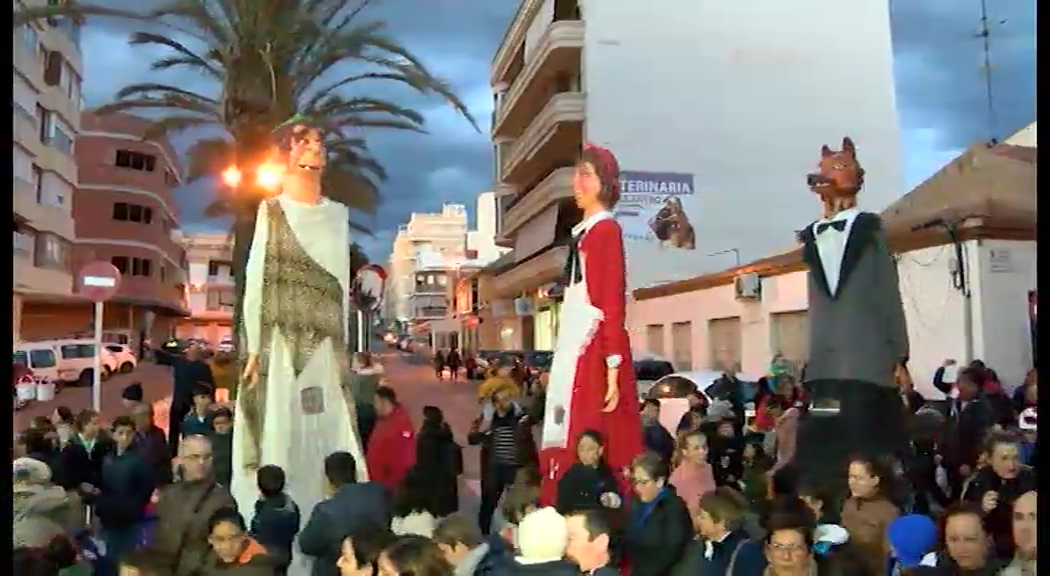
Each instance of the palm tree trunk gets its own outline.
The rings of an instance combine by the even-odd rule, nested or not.
[[[245,292],[247,265],[256,226],[257,203],[246,200],[238,203],[233,230],[232,264],[234,281],[235,301],[233,320],[233,335],[235,348],[238,352],[238,360],[236,364],[238,386],[232,388],[230,392],[231,401],[235,401],[239,385],[239,376],[243,371],[247,356],[247,348],[241,344],[245,338],[243,318],[243,300]]]

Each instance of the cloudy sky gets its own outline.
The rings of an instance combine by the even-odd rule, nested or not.
[[[365,222],[376,231],[375,237],[358,239],[374,260],[385,261],[397,225],[406,221],[411,212],[437,211],[444,202],[463,202],[472,207],[475,194],[493,187],[491,148],[487,133],[493,100],[488,84],[490,61],[519,3],[515,0],[441,0],[442,9],[419,10],[420,0],[380,0],[368,16],[388,22],[391,33],[437,74],[450,81],[482,127],[481,134],[441,102],[417,98],[413,93],[383,93],[426,114],[429,136],[375,131],[368,136],[371,148],[391,173],[383,189],[383,201],[375,220]],[[991,130],[982,67],[983,53],[975,34],[980,30],[980,0],[892,0],[898,103],[903,134],[905,173],[909,187],[922,181],[974,140],[988,138]],[[996,136],[1006,136],[1035,119],[1035,0],[987,0],[992,28],[992,70]],[[97,19],[86,28],[82,44],[86,64],[85,93],[89,106],[106,103],[120,87],[149,78],[193,89],[208,90],[199,78],[177,73],[162,74],[149,71],[149,64],[160,52],[126,46],[128,35],[136,26]],[[201,211],[211,193],[211,183],[200,182],[177,191],[185,230],[225,229],[225,223],[202,219]],[[107,0],[107,4],[141,7],[150,0]]]

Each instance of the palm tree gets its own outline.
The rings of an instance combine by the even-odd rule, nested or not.
[[[324,177],[323,194],[364,214],[373,212],[379,199],[379,183],[387,176],[380,163],[368,152],[362,129],[379,128],[425,133],[423,116],[417,111],[368,95],[366,83],[378,81],[404,85],[419,93],[444,99],[478,130],[477,123],[448,85],[434,75],[412,54],[387,35],[384,22],[362,21],[362,12],[372,0],[166,0],[160,7],[134,16],[173,33],[139,32],[132,35],[130,45],[164,47],[168,54],[152,63],[152,70],[192,70],[218,85],[217,93],[199,93],[174,85],[155,82],[136,83],[119,91],[115,102],[99,108],[98,114],[144,111],[163,114],[146,137],[170,136],[189,129],[220,128],[222,136],[199,141],[189,149],[188,181],[219,174],[223,168],[236,164],[248,175],[270,152],[270,134],[280,123],[299,113],[324,122],[328,129],[326,143],[330,158]],[[266,193],[252,185],[222,191],[206,211],[209,216],[233,215],[235,284],[239,301],[243,293],[243,274],[254,230],[257,208]],[[73,15],[86,11],[83,6],[66,5],[55,9],[52,15]],[[358,65],[362,71],[348,75],[340,70],[347,64]]]
[[[14,28],[33,22],[38,22],[64,16],[73,18],[78,24],[83,22],[85,16],[98,16],[113,17],[125,19],[142,19],[142,15],[126,10],[108,8],[101,5],[87,4],[73,0],[59,0],[44,6],[28,7],[20,5],[16,7],[13,14]]]

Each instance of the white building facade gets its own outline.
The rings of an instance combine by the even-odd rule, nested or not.
[[[467,208],[460,204],[445,204],[440,213],[412,213],[408,223],[400,226],[393,243],[388,270],[387,293],[384,305],[386,318],[407,321],[414,317],[414,305],[412,299],[415,292],[416,272],[419,268],[419,259],[421,255],[432,253],[444,256],[462,255],[466,249],[468,226]]]
[[[616,213],[626,232],[631,288],[722,269],[733,262],[712,253],[734,254],[744,262],[791,246],[795,231],[811,221],[819,205],[805,184],[805,174],[815,169],[821,145],[836,147],[847,134],[856,142],[867,173],[864,205],[879,211],[903,194],[900,141],[895,99],[888,0],[803,0],[802,4],[759,0],[714,3],[691,0],[663,0],[657,3],[584,0],[525,0],[494,59],[492,81],[497,99],[493,136],[497,159],[498,193],[509,196],[500,243],[513,248],[520,265],[496,277],[496,290],[510,297],[528,297],[555,276],[565,252],[556,245],[575,216],[571,204],[571,167],[584,140],[609,148],[618,156],[624,192]],[[659,240],[649,221],[668,202],[679,205],[693,237]]]
[[[232,335],[236,295],[233,272],[232,239],[228,233],[196,233],[182,235],[188,267],[187,299],[191,316],[180,321],[177,328],[178,336],[184,338],[202,338],[216,345],[223,337]]]

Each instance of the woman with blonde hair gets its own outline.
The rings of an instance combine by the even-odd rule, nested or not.
[[[685,502],[691,514],[695,516],[698,511],[701,498],[706,494],[715,490],[716,485],[712,467],[707,461],[708,455],[707,437],[701,432],[695,430],[680,433],[677,439],[675,451],[672,457],[673,470],[669,479],[669,484],[674,487],[677,493]]]

